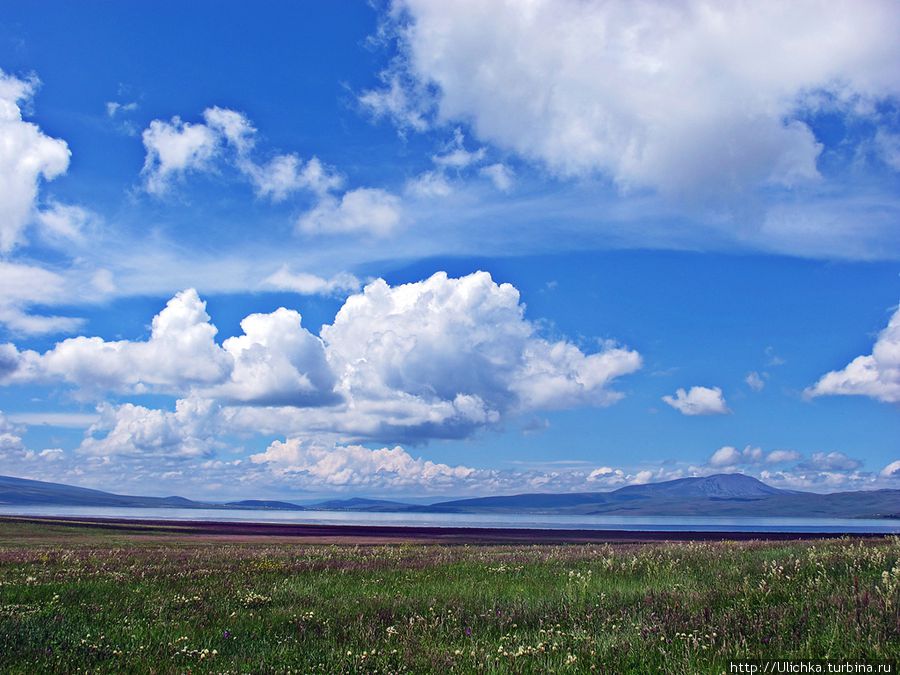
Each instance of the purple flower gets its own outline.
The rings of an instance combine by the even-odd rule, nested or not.
[[[470,627],[466,627],[464,632],[467,637],[471,636],[472,632],[472,630]]]
[[[230,638],[231,634],[229,630],[225,630],[223,633],[223,638],[226,639]]]

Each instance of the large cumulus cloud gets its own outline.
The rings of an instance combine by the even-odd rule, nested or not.
[[[884,402],[893,403],[900,403],[900,309],[897,309],[889,321],[888,326],[881,331],[873,347],[871,354],[858,356],[842,369],[829,372],[824,375],[812,386],[806,390],[807,396],[812,397],[831,395],[854,395],[867,396]]]
[[[526,317],[518,292],[511,284],[498,284],[484,271],[454,279],[441,272],[423,281],[393,287],[378,279],[347,299],[331,324],[324,326],[318,336],[305,329],[299,312],[285,308],[249,315],[241,323],[243,334],[219,342],[204,303],[194,289],[181,292],[154,318],[149,339],[108,341],[98,337],[78,337],[65,340],[46,352],[20,351],[9,345],[3,347],[3,380],[9,383],[65,381],[76,387],[82,397],[102,399],[107,393],[126,394],[160,393],[215,401],[223,407],[216,417],[229,429],[295,434],[334,434],[357,439],[414,439],[461,437],[515,414],[538,409],[610,405],[622,396],[610,387],[616,378],[640,369],[641,357],[636,351],[605,343],[589,354],[568,340],[546,340]]]
[[[686,2],[599,2],[575,0],[538,0],[524,4],[497,0],[394,0],[387,23],[399,39],[399,56],[382,75],[383,87],[363,92],[359,101],[378,116],[392,116],[402,128],[421,130],[432,124],[468,122],[478,137],[570,177],[600,172],[612,178],[624,191],[650,187],[665,192],[732,191],[769,185],[789,187],[818,179],[821,144],[805,121],[805,113],[837,107],[854,115],[876,117],[873,103],[900,94],[900,42],[900,13],[893,2],[876,0],[861,2],[807,0],[787,3]]]
[[[22,240],[23,229],[36,217],[38,191],[41,180],[51,180],[66,172],[69,166],[70,152],[65,141],[45,135],[38,126],[23,119],[21,106],[30,101],[37,87],[37,79],[20,79],[0,71],[0,214],[0,253],[8,252]]]

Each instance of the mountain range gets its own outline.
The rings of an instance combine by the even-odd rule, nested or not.
[[[900,490],[889,489],[822,494],[775,488],[749,476],[733,473],[681,479],[623,487],[609,492],[563,493],[532,493],[441,501],[431,504],[411,504],[398,501],[358,498],[325,501],[303,505],[285,501],[251,500],[214,502],[193,500],[178,496],[160,497],[121,495],[92,489],[12,477],[0,476],[0,506],[89,506],[160,508],[198,508],[272,510],[330,510],[366,512],[435,513],[520,513],[570,515],[712,516],[874,518],[900,518]]]

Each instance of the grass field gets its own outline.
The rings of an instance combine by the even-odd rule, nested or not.
[[[231,673],[280,672],[664,672],[680,673],[723,672],[728,658],[857,658],[889,660],[900,659],[900,543],[899,539],[784,542],[538,545],[324,545],[262,539],[239,542],[166,533],[136,533],[9,522],[0,524],[0,673],[86,672]]]

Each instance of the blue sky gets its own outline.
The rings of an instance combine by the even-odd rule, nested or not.
[[[892,2],[711,3],[461,2],[398,0],[393,3],[153,3],[6,3],[0,34],[0,473],[138,493],[207,497],[430,496],[547,490],[606,490],[630,483],[740,470],[776,485],[822,491],[900,486],[900,182],[900,9]]]

